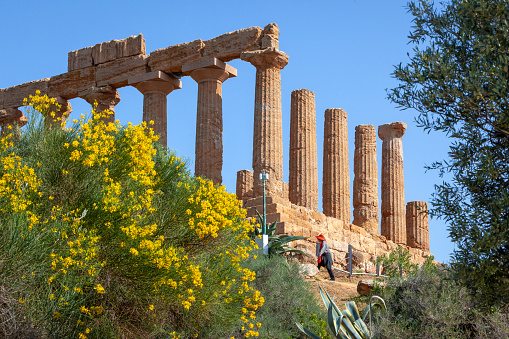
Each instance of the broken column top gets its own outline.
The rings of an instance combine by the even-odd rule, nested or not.
[[[380,125],[378,129],[379,138],[383,140],[387,137],[402,137],[404,134],[407,128],[407,124],[403,122],[397,121],[399,122],[395,122],[387,124]]]

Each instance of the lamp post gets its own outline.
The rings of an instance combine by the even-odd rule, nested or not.
[[[259,179],[261,180],[263,188],[263,211],[262,230],[262,234],[260,239],[255,240],[258,246],[262,251],[263,254],[267,255],[268,253],[268,238],[267,231],[266,212],[265,181],[269,180],[269,174],[265,172],[264,168],[260,174]]]
[[[266,170],[262,169],[262,172],[259,177],[262,182],[263,192],[263,217],[262,234],[267,234],[267,230],[266,228],[267,224],[266,219],[266,206],[265,187],[265,181],[269,179],[269,174],[264,171]]]

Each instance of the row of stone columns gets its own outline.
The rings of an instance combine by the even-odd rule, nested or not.
[[[429,251],[429,240],[424,240],[427,236],[427,207],[421,202],[413,202],[408,206],[419,206],[421,214],[417,216],[415,208],[405,210],[402,137],[406,129],[406,123],[395,122],[379,126],[378,133],[382,142],[382,205],[381,234],[390,240],[400,244],[411,243],[413,247],[427,247]],[[294,204],[316,210],[318,206],[318,185],[316,143],[316,118],[314,93],[305,89],[292,91],[291,103],[289,187],[289,200]],[[347,115],[344,110],[335,108],[325,110],[323,166],[323,186],[322,191],[323,211],[325,215],[350,222],[350,193]],[[378,235],[379,219],[377,151],[376,146],[376,133],[374,125],[358,125],[355,130],[354,180],[353,187],[354,224],[364,228],[370,233]]]

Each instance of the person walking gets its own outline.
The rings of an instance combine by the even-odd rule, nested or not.
[[[318,262],[318,269],[320,270],[321,267],[326,267],[330,277],[330,281],[335,281],[335,277],[331,267],[333,263],[331,254],[330,249],[328,245],[325,240],[324,236],[321,234],[315,237],[320,241],[316,245],[316,254]]]

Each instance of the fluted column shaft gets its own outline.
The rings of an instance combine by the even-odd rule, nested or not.
[[[104,86],[98,87],[93,87],[83,92],[79,93],[79,97],[85,99],[89,104],[94,105],[97,103],[96,110],[98,112],[108,110],[112,113],[107,117],[102,119],[105,123],[114,122],[115,120],[115,105],[119,103],[120,99],[120,95],[116,89],[108,85]]]
[[[144,93],[143,108],[143,121],[148,122],[153,121],[154,123],[151,127],[154,131],[155,134],[160,136],[159,141],[163,146],[167,147],[167,93],[159,91],[152,91]]]
[[[371,125],[360,125],[355,128],[354,174],[353,189],[353,205],[354,209],[353,214],[354,217],[353,224],[362,227],[371,234],[379,234],[379,210],[378,187],[378,172],[377,159],[376,136],[375,126]]]
[[[253,197],[253,172],[249,170],[242,170],[237,172],[236,191],[237,198],[244,201],[245,200]]]
[[[180,89],[182,87],[180,81],[160,71],[156,71],[132,77],[128,79],[129,85],[131,85],[138,89],[144,96],[143,103],[143,121],[148,123],[153,122],[153,125],[148,125],[154,130],[154,134],[159,135],[159,142],[165,147],[167,147],[167,95],[176,89]]]
[[[429,237],[429,220],[427,203],[422,201],[413,201],[406,204],[406,221],[407,243],[408,246],[421,249],[425,251],[429,252],[430,248]]]
[[[402,137],[406,130],[406,124],[402,122],[395,122],[379,126],[378,132],[380,137],[383,141],[382,146],[382,208],[381,235],[394,242],[400,244],[406,244],[406,228],[405,205],[404,179],[403,162],[403,152]]]
[[[263,168],[269,175],[269,179],[266,183],[266,193],[269,195],[283,196],[283,152],[282,129],[281,88],[281,78],[280,73],[281,69],[285,67],[288,62],[288,56],[284,53],[272,47],[260,51],[248,52],[242,53],[241,58],[253,64],[257,69],[256,74],[255,97],[254,120],[253,149],[254,191],[254,196],[260,196],[262,193],[262,187],[259,175]]]
[[[291,98],[290,142],[289,163],[289,198],[292,203],[305,207],[316,210],[318,209],[318,184],[317,161],[316,128],[316,121],[315,98],[314,92],[304,89],[292,91]]]
[[[229,77],[229,73],[223,69],[207,68],[202,68],[192,72],[191,77],[198,82],[198,93],[195,156],[195,176],[202,176],[211,180],[216,184],[222,184],[223,145],[222,136],[223,130],[222,107],[222,83]]]
[[[322,189],[323,211],[324,214],[350,223],[351,218],[350,201],[349,151],[348,146],[347,113],[342,109],[333,108],[325,110],[324,133],[323,170],[323,185]]]

